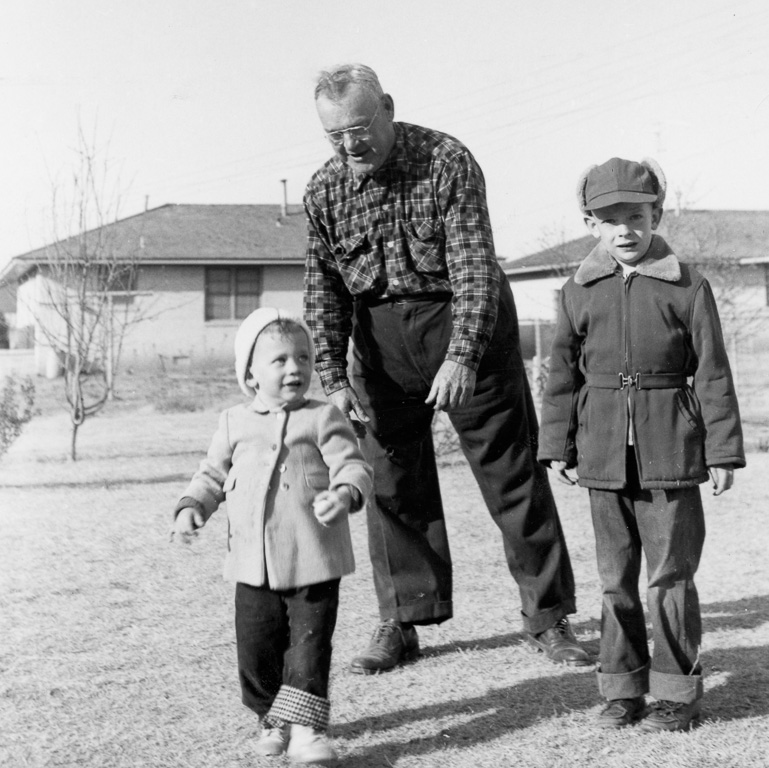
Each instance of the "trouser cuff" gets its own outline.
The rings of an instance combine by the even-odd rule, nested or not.
[[[432,603],[426,605],[400,606],[390,610],[380,608],[380,617],[382,621],[392,619],[399,622],[421,625],[437,625],[453,617],[453,602],[449,600]]]
[[[330,710],[329,700],[290,686],[282,685],[269,711],[263,721],[273,727],[281,727],[289,723],[294,723],[325,731],[328,727]]]
[[[703,694],[703,676],[699,674],[682,675],[663,673],[651,670],[649,678],[651,695],[656,699],[688,704],[701,699]]]
[[[571,599],[563,602],[552,608],[540,611],[532,616],[521,613],[524,630],[528,633],[534,635],[538,635],[554,626],[559,620],[570,614],[576,613],[576,607],[575,600]]]
[[[635,670],[625,673],[602,673],[599,668],[596,672],[599,690],[602,696],[608,700],[638,698],[649,692],[649,670],[646,665]]]

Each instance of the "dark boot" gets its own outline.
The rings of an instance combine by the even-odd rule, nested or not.
[[[688,703],[661,700],[651,703],[649,715],[643,721],[640,729],[647,732],[680,731],[687,731],[698,723],[701,713],[701,704],[699,700]]]
[[[636,721],[641,718],[645,708],[645,697],[636,697],[638,698],[610,700],[604,709],[599,713],[597,724],[599,728],[607,728],[618,729],[632,724]]]

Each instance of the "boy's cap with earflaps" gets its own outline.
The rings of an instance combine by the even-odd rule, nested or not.
[[[578,202],[582,213],[620,203],[639,203],[648,202],[658,207],[663,206],[666,190],[666,182],[665,177],[658,163],[650,158],[645,158],[638,162],[615,157],[600,165],[592,165],[582,173],[578,186]]]
[[[244,319],[236,333],[234,343],[236,377],[241,390],[249,397],[253,398],[256,394],[255,389],[246,383],[248,376],[248,368],[252,352],[259,334],[269,324],[278,320],[288,320],[299,326],[305,333],[308,339],[310,355],[310,367],[313,368],[315,362],[314,347],[310,330],[301,317],[285,310],[269,307],[263,307],[254,311]]]

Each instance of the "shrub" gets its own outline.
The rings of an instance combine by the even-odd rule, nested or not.
[[[20,379],[14,374],[6,375],[0,395],[0,457],[5,453],[20,433],[24,424],[32,419],[35,394],[35,388],[32,379],[28,376]]]

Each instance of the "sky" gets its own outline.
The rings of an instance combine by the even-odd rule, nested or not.
[[[313,91],[318,72],[340,63],[358,61],[373,67],[395,104],[395,118],[453,134],[470,148],[484,171],[498,256],[516,258],[585,233],[574,196],[577,180],[585,168],[614,156],[657,159],[669,179],[669,205],[716,209],[769,209],[769,4],[764,0],[612,0],[538,0],[392,0],[386,3],[361,0],[26,0],[5,5],[0,33],[0,263],[51,240],[52,196],[68,190],[81,128],[106,169],[121,218],[168,203],[282,203],[285,178],[289,204],[300,204],[307,179],[332,154],[314,111]]]

